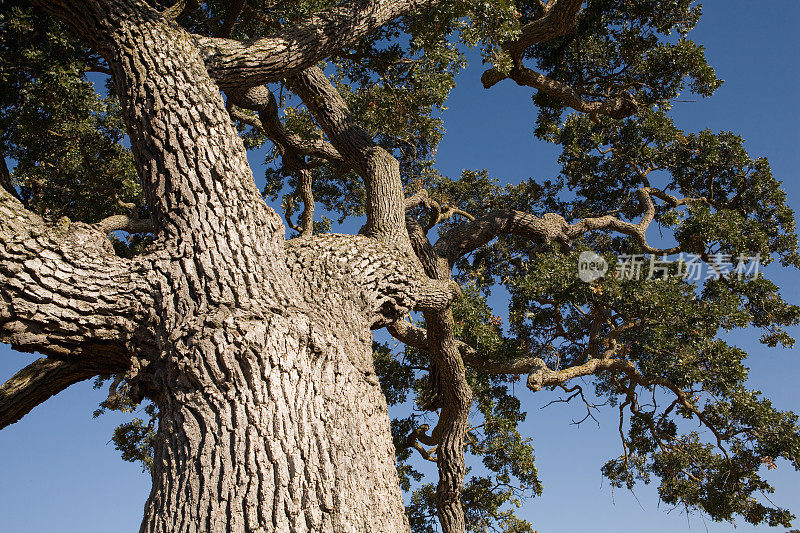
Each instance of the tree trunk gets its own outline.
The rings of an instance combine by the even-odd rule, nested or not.
[[[153,472],[153,484],[141,532],[181,531],[293,531],[401,532],[409,531],[397,479],[386,404],[371,366],[371,335],[367,325],[354,314],[344,312],[335,322],[296,313],[255,318],[232,313],[176,342],[176,349],[184,352],[188,360],[203,360],[203,365],[189,365],[180,376],[166,370],[153,377],[168,391],[160,400],[161,415]]]
[[[197,47],[199,37],[191,36],[146,5],[134,0],[35,1],[68,24],[108,61],[130,136],[131,147],[156,230],[155,250],[137,261],[147,285],[149,299],[139,299],[145,340],[128,341],[122,346],[130,358],[129,376],[134,394],[151,398],[158,406],[160,415],[153,469],[153,487],[145,509],[142,532],[249,531],[403,532],[409,530],[398,482],[386,403],[373,369],[371,328],[391,322],[411,310],[445,307],[457,293],[451,283],[434,283],[422,274],[401,225],[402,217],[384,205],[385,197],[369,217],[377,237],[326,236],[287,245],[281,219],[264,203],[254,183],[241,140],[231,122],[217,84],[211,80]],[[403,202],[396,162],[386,168],[367,168],[371,175],[392,171],[391,199]]]

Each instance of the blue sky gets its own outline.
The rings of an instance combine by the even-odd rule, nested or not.
[[[137,465],[123,462],[109,441],[114,427],[124,419],[114,413],[93,421],[90,415],[105,395],[86,382],[70,388],[32,412],[20,422],[0,431],[0,531],[51,532],[138,531],[143,505],[149,490],[149,480]],[[725,83],[713,98],[678,105],[675,115],[683,130],[731,130],[745,137],[751,155],[769,157],[775,175],[783,180],[793,208],[800,212],[800,62],[796,53],[800,48],[800,3],[796,0],[707,0],[705,14],[692,38],[706,45],[709,60]],[[620,451],[613,410],[601,411],[600,427],[590,421],[576,428],[569,420],[581,416],[579,407],[559,405],[539,409],[550,397],[533,395],[522,387],[517,392],[529,414],[524,429],[533,437],[544,495],[526,504],[522,512],[542,533],[597,532],[732,532],[734,527],[660,506],[654,489],[643,487],[634,494],[622,490],[612,491],[600,474],[600,465]],[[447,133],[437,155],[441,173],[456,177],[464,169],[488,169],[492,176],[511,182],[531,177],[544,179],[556,175],[556,150],[534,140],[532,133],[535,116],[530,90],[506,81],[485,92],[479,84],[481,65],[475,64],[460,76],[445,113]],[[745,331],[734,335],[732,341],[751,352],[750,387],[763,391],[779,409],[800,411],[796,382],[800,376],[800,361],[795,350],[767,349],[757,343],[757,333]],[[800,513],[800,475],[783,462],[769,474],[777,489],[773,500]],[[6,379],[34,358],[0,345],[0,380]],[[789,301],[800,303],[800,279],[796,271],[779,271],[774,274]],[[740,523],[737,532],[785,531]]]

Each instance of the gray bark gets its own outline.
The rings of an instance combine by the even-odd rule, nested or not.
[[[237,62],[227,54],[216,62],[207,45],[200,52],[197,40],[143,4],[131,0],[35,2],[65,22],[108,61],[130,135],[131,147],[147,198],[157,242],[152,252],[133,262],[115,258],[103,231],[120,224],[116,220],[94,227],[67,223],[52,227],[28,212],[3,189],[0,225],[0,336],[22,350],[38,350],[51,358],[34,364],[0,390],[0,420],[11,422],[21,414],[5,407],[26,396],[26,410],[70,383],[97,374],[126,371],[138,395],[150,397],[159,407],[160,416],[152,474],[154,483],[145,510],[141,531],[408,531],[398,482],[386,405],[372,366],[370,329],[389,323],[411,310],[445,307],[456,294],[453,285],[428,280],[413,253],[395,206],[389,204],[400,191],[395,161],[379,152],[362,169],[374,194],[393,193],[369,210],[374,230],[369,236],[305,238],[287,249],[281,219],[260,199],[241,142],[226,111],[218,85],[209,77],[208,62],[224,70]],[[378,12],[363,24],[377,24],[394,13],[378,2]],[[294,55],[282,58],[285,76],[298,68]]]

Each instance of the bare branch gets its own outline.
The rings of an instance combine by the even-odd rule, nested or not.
[[[672,254],[681,251],[679,246],[666,249],[654,248],[647,243],[645,234],[655,215],[655,207],[652,198],[654,196],[665,201],[674,207],[694,202],[708,203],[705,198],[692,198],[678,199],[658,189],[650,187],[644,187],[637,191],[636,196],[643,214],[639,223],[635,224],[623,221],[615,217],[608,215],[600,217],[587,218],[569,226],[566,232],[567,238],[571,239],[586,232],[596,230],[611,230],[634,237],[646,252],[658,254]]]
[[[426,433],[429,427],[426,423],[411,432],[406,439],[406,446],[417,450],[424,459],[433,462],[437,462],[438,458],[435,454],[437,450],[438,441],[433,437],[426,436]],[[433,447],[430,450],[426,449],[424,445]]]
[[[432,198],[425,188],[405,199],[406,210],[422,205],[429,211],[428,221],[424,229],[425,234],[437,224],[449,218],[454,215],[460,215],[470,221],[474,221],[475,217],[469,213],[456,207],[447,205],[443,206],[437,201]]]
[[[505,79],[513,79],[518,85],[532,87],[559,99],[577,111],[588,113],[597,122],[597,115],[605,115],[619,119],[632,115],[636,112],[638,105],[631,95],[626,92],[598,101],[586,100],[578,91],[566,84],[548,77],[524,66],[521,61],[525,51],[532,46],[564,35],[572,31],[577,23],[583,0],[557,0],[544,6],[542,15],[524,26],[518,39],[503,43],[502,48],[512,56],[513,68],[507,73],[494,68],[485,71],[481,77],[482,85],[487,89]]]
[[[288,133],[278,116],[277,103],[273,95],[266,86],[257,86],[242,92],[231,91],[229,96],[230,100],[245,108],[258,112],[259,119],[241,112],[232,106],[228,106],[229,112],[233,118],[243,121],[258,129],[275,143],[281,151],[285,167],[297,178],[296,195],[303,199],[304,209],[300,226],[295,228],[304,238],[313,234],[313,216],[315,208],[312,186],[312,177],[304,158],[305,153],[321,157],[331,162],[343,163],[342,157],[333,146],[322,140],[302,140],[299,135]],[[287,211],[287,222],[289,217]]]
[[[200,4],[195,0],[178,0],[177,2],[168,8],[162,11],[162,15],[169,20],[177,20],[185,16],[199,8]]]
[[[301,237],[310,237],[313,233],[313,215],[315,210],[315,206],[312,185],[312,178],[311,173],[299,156],[292,153],[286,153],[284,157],[285,164],[288,170],[296,176],[297,184],[295,194],[300,197],[304,205],[304,209],[301,217],[300,224],[296,229]]]

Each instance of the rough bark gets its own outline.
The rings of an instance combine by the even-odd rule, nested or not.
[[[28,413],[34,408],[71,385],[99,374],[99,369],[79,361],[67,361],[55,359],[42,358],[22,369],[0,386],[0,429],[16,422]]]
[[[251,87],[278,80],[304,71],[337,51],[354,44],[386,23],[415,8],[434,6],[439,0],[426,0],[422,2],[411,0],[368,0],[341,5],[313,15],[301,23],[280,30],[269,37],[246,43],[233,40],[195,36],[199,48],[207,63],[209,72],[222,89]]]
[[[461,501],[464,477],[466,473],[464,450],[465,439],[472,402],[472,391],[467,381],[466,370],[459,347],[462,343],[455,338],[453,311],[449,308],[423,312],[427,328],[424,338],[412,338],[414,334],[404,321],[395,322],[389,331],[413,345],[426,350],[431,355],[430,368],[430,389],[428,393],[428,409],[440,408],[439,420],[426,444],[436,445],[436,459],[439,478],[436,497],[438,519],[444,533],[463,533],[466,529],[466,519]],[[430,277],[441,280],[450,280],[452,265],[432,247],[423,228],[410,216],[406,221],[407,229],[414,251]]]
[[[157,237],[156,249],[134,265],[144,265],[141,277],[132,277],[133,266],[113,257],[102,231],[119,225],[118,219],[93,228],[75,224],[63,254],[85,270],[56,284],[57,291],[98,292],[109,308],[82,308],[78,327],[50,333],[46,305],[27,314],[19,302],[39,297],[47,282],[17,283],[59,268],[60,256],[42,262],[43,249],[57,246],[61,234],[34,237],[0,250],[1,260],[25,267],[1,284],[12,321],[3,323],[3,337],[26,349],[52,345],[58,354],[87,355],[107,338],[118,344],[136,393],[156,401],[160,415],[151,488],[141,531],[408,531],[396,473],[386,406],[372,367],[370,330],[411,310],[445,307],[455,294],[452,284],[435,284],[424,275],[409,248],[379,207],[372,236],[304,239],[298,249],[286,251],[281,220],[260,198],[238,136],[193,37],[147,7],[131,0],[36,2],[64,21],[105,57],[111,69]],[[19,234],[36,225],[3,211],[2,221]],[[130,299],[139,279],[146,280],[143,297]],[[387,175],[383,168],[366,169],[369,176]],[[391,166],[392,160],[384,158],[374,167]],[[20,334],[20,315],[30,322]],[[96,284],[108,280],[114,285],[107,290]],[[99,264],[84,276],[91,260]],[[60,317],[65,310],[56,307],[51,314]],[[122,271],[133,280],[115,278]],[[26,265],[31,254],[38,263]]]
[[[429,441],[436,443],[440,478],[437,496],[441,526],[448,533],[465,531],[460,498],[464,474],[463,444],[472,397],[448,305],[459,292],[449,273],[455,258],[500,234],[517,232],[542,240],[562,237],[569,229],[562,220],[495,216],[470,222],[433,248],[421,228],[407,227],[399,164],[355,123],[341,96],[315,63],[420,4],[411,1],[371,0],[336,7],[264,39],[247,43],[189,35],[160,13],[135,0],[34,0],[35,4],[64,21],[108,62],[127,126],[133,154],[151,213],[149,222],[118,216],[92,226],[64,221],[52,225],[25,211],[5,178],[0,189],[0,339],[19,349],[46,355],[0,387],[0,428],[75,381],[112,372],[127,372],[136,394],[151,398],[160,408],[151,491],[141,531],[408,531],[398,484],[386,406],[372,367],[370,329],[391,324],[412,309],[424,311],[428,323],[427,344],[442,412]],[[298,156],[314,155],[343,164],[361,174],[367,190],[367,223],[361,236],[308,236],[286,246],[282,221],[262,200],[219,89],[260,113],[261,126]],[[307,143],[286,133],[276,122],[264,83],[287,77],[331,142]],[[151,253],[130,262],[116,257],[104,233],[131,227],[153,231],[157,241]],[[222,30],[230,33],[244,2],[236,2]],[[616,225],[612,218],[584,224],[581,231]],[[576,2],[560,0],[552,10],[562,6],[567,21]],[[643,235],[644,224],[625,228]]]
[[[115,256],[111,244],[103,233],[88,225],[63,219],[54,225],[25,210],[20,202],[4,190],[0,190],[0,339],[19,351],[36,352],[57,358],[106,359],[123,363],[133,351],[133,343],[143,342],[148,335],[145,317],[152,300],[144,276],[148,260],[127,261]]]

